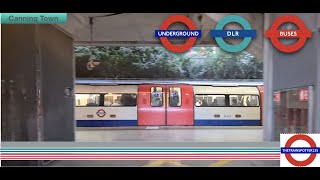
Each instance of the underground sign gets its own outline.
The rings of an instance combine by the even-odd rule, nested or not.
[[[160,27],[160,30],[155,30],[155,36],[158,37],[165,48],[173,52],[179,53],[184,52],[190,49],[195,43],[197,39],[197,37],[201,37],[201,30],[197,30],[195,23],[189,18],[185,16],[181,15],[173,15],[175,16],[171,16],[164,21]],[[185,24],[188,28],[190,30],[168,30],[169,26],[173,24],[174,23],[181,23]],[[170,42],[168,38],[188,38],[188,39],[184,44],[180,45],[175,45]]]

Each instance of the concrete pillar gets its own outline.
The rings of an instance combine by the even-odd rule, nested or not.
[[[264,70],[263,68],[264,74],[263,73],[264,79],[264,96],[263,115],[264,123],[263,127],[264,137],[264,141],[271,141],[273,140],[274,130],[275,123],[273,115],[273,102],[274,98],[273,91],[273,69],[272,46],[268,41],[264,41],[264,51],[263,49],[264,56],[263,60],[264,64]],[[270,13],[265,13],[264,18],[264,30],[268,30],[272,23],[272,18]]]
[[[2,77],[1,81],[2,89],[2,107],[1,111],[2,121],[2,141],[74,141],[75,136],[74,109],[74,86],[75,72],[73,52],[73,39],[51,25],[2,25]],[[21,162],[12,161],[8,162],[2,162],[3,165],[7,164],[26,165],[24,163],[31,165],[35,165],[39,162]],[[71,90],[71,94],[67,94],[66,90]]]
[[[4,108],[1,112],[2,118],[2,127],[3,131],[2,136],[2,141],[38,141],[38,130],[36,119],[36,99],[37,95],[36,86],[36,69],[35,71],[36,47],[34,42],[35,36],[35,25],[2,25],[2,87],[2,100],[6,103],[1,106]]]
[[[320,29],[318,29],[318,31],[313,34],[313,38],[315,39],[315,45],[317,49],[317,58],[316,56],[317,62],[317,78],[315,92],[314,91],[315,99],[315,109],[314,107],[315,115],[314,132],[319,133],[320,133]],[[320,13],[317,14],[316,23],[316,27],[319,28],[320,28]]]
[[[75,66],[73,44],[72,38],[68,36],[61,31],[54,27],[49,25],[50,26],[39,26],[38,33],[40,37],[41,55],[41,67],[42,73],[41,80],[42,96],[43,100],[42,104],[43,110],[43,141],[74,141],[75,135],[74,106],[74,92],[75,70]],[[65,94],[69,89],[72,91],[70,95]]]
[[[279,51],[271,45],[270,40],[266,40],[264,46],[264,72],[265,94],[264,117],[265,121],[264,134],[264,140],[268,141],[278,139],[279,134],[274,134],[275,127],[273,113],[273,92],[279,90],[284,90],[304,87],[313,86],[313,96],[311,96],[313,104],[309,106],[309,115],[311,118],[312,125],[309,125],[309,128],[307,132],[320,132],[320,65],[319,61],[320,41],[319,32],[314,32],[311,39],[308,39],[303,48],[296,52],[287,54]],[[320,27],[319,14],[309,13],[297,13],[296,15],[304,22],[308,29],[313,30]],[[286,14],[280,14],[276,13],[274,14],[265,14],[265,26],[267,30],[276,18]],[[289,39],[284,41],[290,41]]]

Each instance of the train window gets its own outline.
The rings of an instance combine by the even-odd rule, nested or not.
[[[104,95],[104,106],[114,107],[131,106],[136,106],[136,102],[137,98],[136,94],[122,93],[109,93]]]
[[[151,90],[151,106],[154,107],[162,107],[163,105],[163,91],[162,87],[152,87]]]
[[[255,107],[259,106],[259,99],[257,95],[231,95],[230,94],[229,99],[230,106],[243,107]]]
[[[75,94],[75,100],[76,106],[99,106],[100,94]]]
[[[226,106],[225,95],[211,95],[205,94],[207,95],[201,95],[197,94],[196,96],[195,94],[195,106],[200,107],[222,107]]]
[[[177,107],[181,106],[181,88],[179,87],[170,87],[169,105],[172,107]]]

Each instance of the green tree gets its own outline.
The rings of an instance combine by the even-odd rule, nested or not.
[[[248,52],[244,51],[237,53],[228,53],[216,47],[195,47],[184,53],[172,53],[162,47],[146,46],[122,47],[116,47],[112,46],[108,47],[94,47],[92,52],[96,57],[100,59],[100,64],[92,70],[87,70],[87,63],[91,53],[90,47],[86,46],[75,46],[76,60],[76,73],[77,77],[86,78],[140,78],[183,79],[262,79],[262,75],[263,63]]]

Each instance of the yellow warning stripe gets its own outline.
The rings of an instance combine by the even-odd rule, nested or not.
[[[208,166],[211,167],[219,167],[231,162],[231,160],[220,160],[220,161],[213,163],[210,165]]]
[[[170,160],[160,160],[158,161],[154,161],[143,166],[144,167],[157,167],[170,162]]]
[[[169,162],[169,163],[174,165],[178,167],[191,167],[191,166],[177,162],[178,161],[173,161]]]
[[[158,167],[165,164],[171,164],[176,166],[177,167],[191,167],[188,165],[186,165],[173,160],[158,160],[160,161],[155,161],[147,164],[142,167]]]

